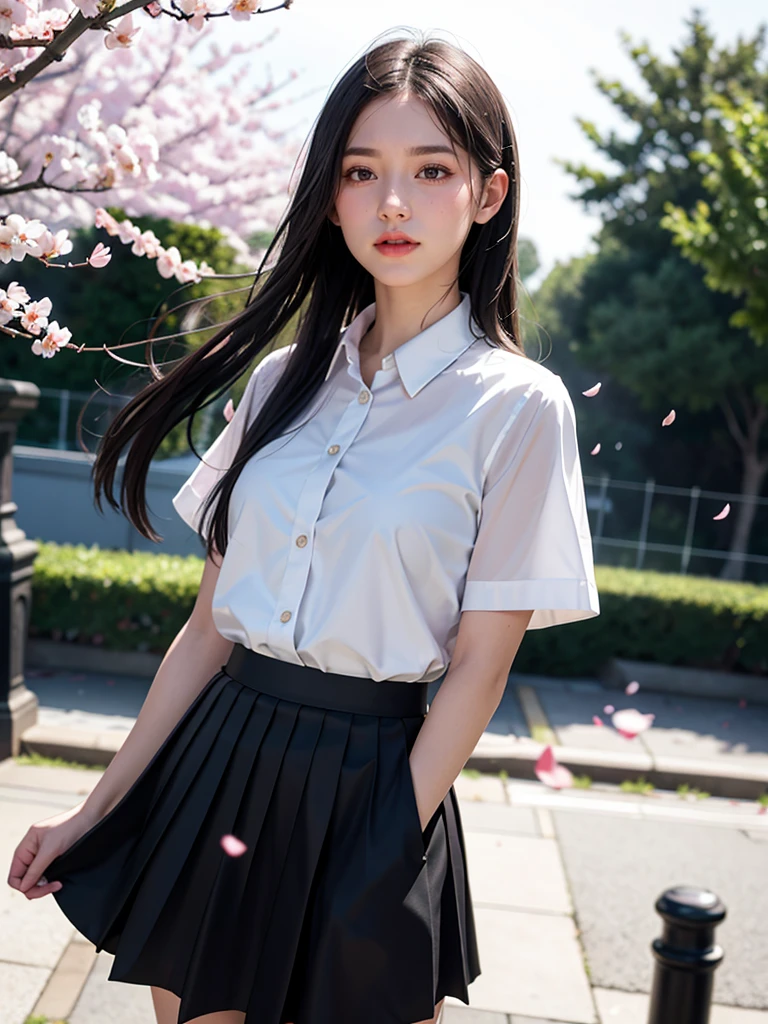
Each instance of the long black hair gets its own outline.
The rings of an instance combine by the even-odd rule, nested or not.
[[[309,137],[307,157],[292,198],[256,273],[247,306],[197,349],[180,359],[171,371],[152,380],[119,411],[104,433],[92,471],[98,509],[102,490],[113,509],[122,511],[144,538],[161,541],[149,522],[145,498],[146,477],[153,457],[165,436],[185,418],[191,447],[191,418],[205,404],[224,394],[297,316],[294,349],[270,394],[246,431],[232,465],[209,491],[201,519],[200,534],[208,556],[226,552],[230,495],[246,461],[295,421],[321,388],[342,330],[375,296],[373,277],[349,252],[340,228],[329,219],[341,178],[342,157],[350,131],[367,104],[378,95],[408,91],[428,106],[449,138],[473,160],[484,183],[497,167],[506,170],[510,187],[497,213],[485,223],[473,223],[461,251],[458,288],[470,295],[472,318],[489,343],[526,357],[519,334],[517,238],[520,192],[517,145],[506,104],[487,72],[467,52],[441,39],[399,37],[380,43],[361,56],[340,79],[328,97]],[[121,484],[121,509],[112,495],[121,451],[129,444]],[[274,264],[264,269],[274,251],[277,255]]]

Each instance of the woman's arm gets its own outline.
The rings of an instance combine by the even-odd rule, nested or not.
[[[459,775],[488,725],[502,698],[512,664],[534,611],[472,611],[462,612],[454,654],[448,671],[430,707],[410,754],[410,763],[417,803],[423,830]]]
[[[81,812],[86,819],[99,820],[118,802],[136,780],[189,706],[211,678],[228,659],[234,643],[222,637],[214,627],[211,612],[212,598],[220,566],[206,558],[200,588],[193,612],[168,648],[133,727],[97,784],[83,803]]]

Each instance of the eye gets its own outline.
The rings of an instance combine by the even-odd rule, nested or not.
[[[442,178],[431,176],[421,180],[434,181],[441,181],[452,176],[452,172],[442,165],[434,164],[429,164],[420,169],[419,175],[425,171],[442,171],[446,177]],[[371,178],[354,178],[351,176],[358,173],[369,174],[373,173],[370,168],[362,166],[356,166],[351,168],[342,175],[345,178],[357,183],[371,180]]]
[[[441,165],[434,164],[430,164],[421,169],[424,171],[443,171],[447,177],[451,177],[451,172],[446,168]],[[444,178],[431,177],[424,180],[436,181],[445,180]]]

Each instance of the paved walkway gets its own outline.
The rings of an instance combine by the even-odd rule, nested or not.
[[[762,882],[768,849],[768,819],[753,798],[681,799],[673,790],[646,796],[624,793],[605,781],[584,789],[556,792],[524,777],[546,741],[552,739],[561,762],[582,750],[582,764],[613,769],[643,757],[654,771],[666,771],[663,758],[676,757],[695,786],[701,764],[708,776],[752,786],[768,768],[768,707],[639,693],[630,698],[588,680],[560,682],[512,674],[507,694],[475,753],[480,765],[500,760],[518,769],[518,778],[464,771],[456,783],[463,819],[483,972],[470,989],[470,1007],[448,998],[441,1024],[645,1024],[653,964],[649,944],[661,929],[652,904],[665,887],[681,883],[708,885],[724,900],[730,914],[717,933],[726,955],[716,974],[711,1024],[768,1024],[768,982],[764,969],[764,951],[768,946],[768,895]],[[52,898],[31,902],[5,885],[0,896],[0,1024],[23,1024],[31,1014],[77,1024],[155,1024],[148,988],[106,981],[113,958],[77,935]],[[81,674],[30,675],[29,684],[40,699],[39,727],[64,750],[77,750],[98,739],[102,752],[121,741],[141,706],[149,681]],[[13,848],[31,823],[79,801],[98,779],[98,771],[21,765],[10,759],[0,764],[0,853],[6,874]],[[614,706],[656,712],[655,730],[631,741],[590,723],[609,699]]]

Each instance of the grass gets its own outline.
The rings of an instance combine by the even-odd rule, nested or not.
[[[712,795],[706,791],[702,791],[695,787],[691,787],[687,784],[682,784],[678,786],[676,791],[679,797],[686,798],[689,796],[693,796],[697,799],[703,799],[708,798]]]
[[[640,776],[637,780],[625,780],[620,783],[620,789],[624,792],[646,794],[654,791],[656,787],[650,782],[645,780],[644,776]]]
[[[28,765],[71,768],[83,770],[95,770],[104,771],[104,765],[99,765],[82,763],[74,761],[70,761],[60,757],[53,758],[35,753],[29,754],[21,754],[14,757],[15,764],[24,765]]]

